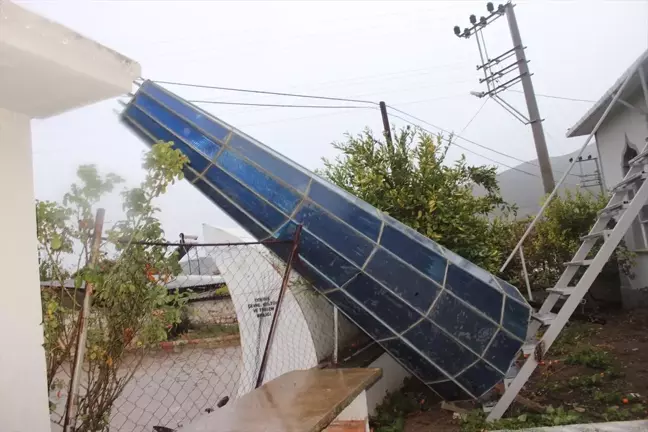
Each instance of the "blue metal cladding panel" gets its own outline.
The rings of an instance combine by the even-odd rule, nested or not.
[[[523,344],[530,316],[530,307],[517,289],[341,189],[329,183],[239,131],[150,81],[145,81],[122,114],[123,122],[149,144],[159,140],[170,141],[189,158],[185,178],[257,239],[292,239],[298,224],[303,227],[295,269],[408,370],[445,399],[456,400],[480,397],[503,379]],[[285,245],[268,245],[274,253],[286,261],[289,252]]]

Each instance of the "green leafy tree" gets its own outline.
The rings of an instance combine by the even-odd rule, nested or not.
[[[496,179],[495,167],[469,166],[464,157],[450,164],[446,159],[449,146],[441,136],[436,136],[408,127],[396,133],[391,144],[381,138],[377,139],[369,129],[359,136],[348,135],[346,141],[333,144],[341,154],[333,160],[324,159],[324,168],[319,174],[341,187],[451,250],[491,271],[496,271],[501,262],[501,251],[495,247],[496,240],[488,217],[496,208],[506,212],[511,209],[502,199]],[[478,198],[472,193],[475,187],[482,187],[486,193]]]
[[[154,242],[163,242],[164,234],[156,214],[155,199],[166,192],[167,188],[182,177],[182,169],[187,159],[169,143],[159,142],[145,155],[143,166],[147,174],[141,186],[122,192],[125,218],[106,231],[107,241],[103,243],[95,265],[91,259],[91,246],[94,235],[95,207],[103,196],[111,192],[123,180],[114,174],[101,176],[94,165],[83,165],[76,171],[80,182],[73,184],[61,203],[41,201],[36,203],[41,278],[50,281],[42,292],[43,318],[49,389],[61,388],[64,365],[71,364],[78,333],[77,319],[86,287],[91,283],[94,287],[92,312],[88,317],[88,334],[83,370],[82,387],[76,420],[76,432],[107,431],[112,404],[122,392],[152,345],[167,338],[167,330],[179,322],[186,297],[166,288],[164,283],[181,271],[175,255],[169,255],[165,247],[145,245]],[[62,407],[51,407],[60,413]]]
[[[596,195],[588,191],[579,189],[575,191],[566,190],[564,194],[555,197],[547,207],[543,215],[525,241],[523,247],[530,283],[534,290],[542,290],[554,286],[564,270],[564,263],[569,262],[582,243],[581,237],[587,234],[597,219],[597,214],[608,203],[609,195]],[[499,248],[507,255],[511,252],[534,217],[530,216],[521,220],[495,220],[492,231],[498,232]],[[622,241],[602,271],[604,277],[614,277],[620,270],[630,276],[634,258]],[[519,257],[515,257],[505,271],[503,277],[515,285],[520,287],[525,284]],[[600,242],[590,253],[590,257],[595,254],[600,246]]]

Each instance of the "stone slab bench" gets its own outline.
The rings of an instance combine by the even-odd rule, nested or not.
[[[269,382],[190,424],[182,428],[181,432],[316,432],[325,430],[329,432],[363,432],[368,430],[365,390],[375,383],[382,375],[381,369],[354,368],[352,369],[313,369],[293,371],[285,374]]]

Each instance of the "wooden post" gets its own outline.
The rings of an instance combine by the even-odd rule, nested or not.
[[[78,321],[77,342],[72,373],[66,405],[66,409],[63,428],[64,432],[74,432],[76,426],[76,422],[79,400],[81,373],[82,372],[87,339],[87,319],[90,313],[91,305],[91,299],[94,287],[92,283],[87,283],[85,289],[83,306],[79,314]],[[96,213],[92,246],[90,256],[90,266],[94,268],[97,264],[101,245],[103,228],[105,215],[105,209],[99,208]]]

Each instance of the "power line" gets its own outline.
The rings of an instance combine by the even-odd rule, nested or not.
[[[154,81],[155,83],[188,87],[210,89],[228,91],[260,94],[282,96],[326,100],[359,103],[377,105],[377,103],[372,101],[345,98],[311,95],[292,93],[277,92],[261,90],[257,90],[227,87],[196,84],[166,81]]]
[[[482,104],[473,116],[462,129],[459,133],[458,135],[462,135],[465,131],[471,124],[476,118],[485,106],[488,101],[491,98],[486,98]]]
[[[584,99],[572,98],[553,95],[543,94],[536,93],[536,96],[554,99],[564,100],[578,102],[594,103],[598,101]],[[522,91],[513,89],[509,89],[509,91],[519,93],[525,93]]]
[[[414,119],[418,121],[426,124],[433,127],[438,130],[449,135],[451,135],[461,139],[469,143],[484,149],[508,158],[515,160],[524,164],[528,164],[534,166],[539,167],[539,165],[530,161],[526,161],[524,160],[499,151],[466,138],[458,134],[453,133],[447,130],[410,114],[392,106],[387,106],[390,108]],[[565,172],[563,172],[556,170],[553,171],[561,174]],[[575,176],[573,173],[569,175]]]
[[[349,108],[354,109],[366,109],[374,107],[365,106],[333,105],[310,105],[288,104],[280,104],[258,103],[235,102],[206,100],[189,100],[188,102],[196,104],[206,104],[229,105],[245,106],[266,107],[296,108],[340,109],[345,109]]]
[[[538,175],[525,171],[516,167],[511,166],[499,161],[486,156],[460,145],[453,141],[445,137],[442,137],[448,144],[453,145],[466,151],[490,161],[498,165],[520,172],[533,177],[540,178]],[[413,122],[395,114],[391,113],[390,115],[400,119],[430,134],[434,135],[434,133],[423,127]]]
[[[275,124],[280,123],[284,123],[290,121],[295,121],[307,119],[326,117],[339,115],[347,113],[342,108],[341,110],[332,112],[331,113],[310,115],[308,116],[296,117],[286,118],[268,121],[244,124],[239,125],[240,128],[246,127],[250,127],[254,126]],[[369,109],[374,109],[378,112],[378,106],[373,107],[366,107]]]
[[[524,160],[507,154],[491,148],[473,141],[462,136],[458,134],[453,133],[445,129],[410,114],[392,106],[389,106],[389,108],[430,126],[446,134],[454,136],[467,142],[489,151],[493,152],[500,155],[517,161],[523,163],[527,163],[534,165],[529,162]]]

